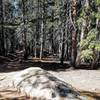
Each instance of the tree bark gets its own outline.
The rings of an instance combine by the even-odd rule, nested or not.
[[[66,21],[64,23],[62,36],[62,42],[61,55],[61,63],[63,66],[64,61],[64,57],[65,47],[65,33]]]
[[[5,55],[3,56],[7,55],[5,53],[5,39],[4,26],[4,14],[3,7],[4,9],[3,4],[3,0],[0,0],[1,10],[0,8],[1,12],[0,16],[1,20],[1,26],[0,24],[1,28],[0,37],[0,43],[1,41],[0,46],[1,46],[0,51],[0,55]]]
[[[86,26],[86,20],[83,19],[81,30],[80,39],[81,42],[84,38],[84,34]],[[81,63],[81,57],[80,59],[81,53],[81,47],[79,47],[79,49],[76,60],[76,64],[78,67]]]
[[[43,32],[44,24],[42,20],[41,27],[41,35],[40,40],[41,44],[40,51],[40,60],[42,58],[43,52],[43,34],[44,30]]]
[[[23,31],[24,35],[24,51],[25,49],[24,54],[24,59],[27,59],[28,55],[27,48],[27,41],[26,28],[26,16],[25,12],[26,14],[25,5],[25,0],[22,0],[23,13],[23,19],[24,27],[23,25],[24,29],[24,33]]]
[[[73,22],[72,21],[73,25],[72,36],[72,48],[71,61],[73,67],[76,67],[76,63],[77,49],[77,34],[75,25],[76,13],[76,0],[72,0],[72,4],[73,2],[72,7],[73,7],[72,10],[73,8],[72,12]]]

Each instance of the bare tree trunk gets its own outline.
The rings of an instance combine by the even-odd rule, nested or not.
[[[91,69],[93,69],[97,64],[99,60],[100,62],[100,52],[98,51],[93,50],[93,60],[91,64]],[[99,21],[100,21],[98,17],[96,20],[96,27],[97,31],[99,28]],[[98,31],[97,37],[97,41],[98,40],[100,39],[100,35]],[[97,7],[98,12],[100,12],[100,6]]]
[[[84,34],[86,26],[86,22],[87,21],[83,20],[81,29],[80,40],[81,42],[84,38]],[[79,47],[79,50],[77,55],[76,62],[76,63],[78,67],[81,63],[81,57],[80,59],[81,53],[81,47]]]
[[[43,32],[44,24],[42,20],[41,29],[41,35],[40,39],[41,43],[40,52],[40,60],[42,58],[43,52]]]
[[[34,49],[34,53],[35,59],[37,56],[37,48],[36,43],[37,45],[36,38],[36,34],[35,37],[35,44]]]
[[[86,21],[84,20],[83,19],[81,31],[80,41],[82,41],[84,37],[84,34],[86,25]]]
[[[84,39],[84,35],[86,27],[86,20],[84,18],[82,21],[81,33],[80,37],[80,41],[82,41]],[[81,57],[80,59],[81,53],[80,55],[81,51],[81,46],[80,49],[78,52],[77,59],[76,60],[76,64],[79,66],[81,62]],[[84,5],[87,9],[89,6],[89,0],[85,0],[85,5]],[[91,21],[89,21],[89,24],[87,28],[89,31]],[[85,12],[84,11],[84,13],[85,13]]]
[[[72,21],[73,25],[72,36],[72,48],[71,61],[73,67],[77,66],[76,65],[76,61],[77,51],[77,36],[75,24],[76,14],[76,0],[72,0],[73,5],[72,3],[73,7],[72,5],[73,9],[72,15],[73,17],[73,23]]]
[[[24,29],[24,50],[25,48],[24,55],[24,59],[27,59],[28,55],[27,50],[27,42],[26,38],[27,40],[26,31],[26,16],[25,12],[26,14],[25,5],[25,0],[22,0],[23,12],[23,17]]]
[[[1,20],[1,25],[0,26],[1,26],[0,39],[1,44],[0,45],[1,46],[0,51],[0,55],[6,55],[5,52],[5,39],[4,26],[4,15],[3,11],[4,13],[3,8],[4,8],[3,5],[3,0],[0,0],[1,9],[0,7],[1,12],[0,16]]]
[[[98,28],[99,22],[100,21],[97,17],[96,22],[96,28]],[[100,6],[98,6],[97,10],[98,8],[98,12],[100,12]]]
[[[88,7],[89,7],[89,0],[86,0],[85,2],[85,6]]]
[[[63,30],[62,37],[62,42],[61,55],[61,63],[63,66],[64,61],[64,57],[65,47],[65,32],[66,22],[64,22]]]
[[[45,44],[44,41],[45,43],[44,37],[45,39],[45,34],[44,36],[45,30],[45,26],[46,16],[45,5],[45,0],[44,1],[44,2],[41,2],[42,6],[41,4],[42,9],[41,13],[42,11],[42,16],[41,29],[41,35],[40,40],[41,44],[40,51],[40,60],[42,58],[43,54],[43,48]]]
[[[61,29],[61,33],[60,30],[59,31],[61,34],[59,37],[60,42],[59,43],[59,58],[61,61],[61,53],[62,43],[61,39],[62,41],[62,36],[61,36],[63,33]],[[60,29],[60,27],[58,28]]]

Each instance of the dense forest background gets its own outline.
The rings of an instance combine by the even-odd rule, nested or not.
[[[90,64],[92,68],[96,65],[100,65],[100,0],[0,0],[0,56],[6,56],[9,54],[16,54],[16,52],[23,52],[23,58],[27,60],[30,56],[32,57],[41,59],[46,58],[50,58],[50,57],[54,58],[62,64],[65,62],[63,61],[69,61],[71,65],[75,67],[83,63],[88,63]]]

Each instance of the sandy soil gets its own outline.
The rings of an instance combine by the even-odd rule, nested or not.
[[[58,78],[59,78],[64,81],[70,84],[77,89],[83,91],[87,91],[100,93],[100,70],[72,70],[70,71],[62,71],[56,72],[50,71],[50,73],[51,73]]]

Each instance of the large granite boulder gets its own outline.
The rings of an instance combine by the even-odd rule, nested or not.
[[[11,87],[12,87],[16,88],[19,92],[24,93],[29,97],[33,99],[31,100],[86,100],[85,97],[81,96],[79,92],[74,88],[70,85],[66,83],[65,82],[58,79],[51,74],[44,70],[40,68],[36,68],[30,67],[32,68],[28,68],[22,71],[16,73],[16,75],[13,75],[11,79],[11,81],[9,85]]]

